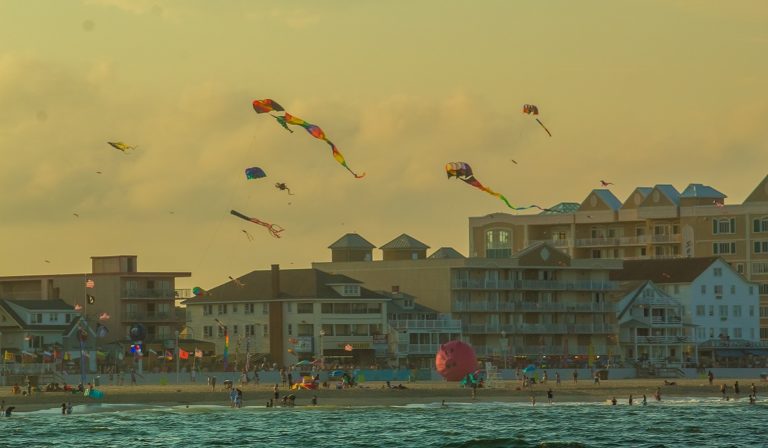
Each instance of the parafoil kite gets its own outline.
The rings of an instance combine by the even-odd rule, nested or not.
[[[193,287],[192,290],[193,295],[197,297],[200,297],[207,294],[207,291],[202,288],[198,287]]]
[[[535,105],[529,104],[525,104],[523,107],[523,113],[529,115],[539,115],[539,111],[537,106]],[[537,117],[536,120],[540,125],[547,133],[550,137],[552,136],[551,132],[545,126]]]
[[[280,190],[283,191],[287,191],[289,195],[293,195],[293,193],[291,193],[290,188],[284,183],[277,182],[279,183],[275,183],[275,187]]]
[[[126,150],[133,150],[137,148],[137,146],[132,146],[122,142],[107,142],[108,144],[114,148],[119,150],[127,154]]]
[[[303,127],[309,134],[316,138],[324,141],[331,147],[334,159],[357,178],[361,178],[365,176],[365,173],[359,175],[352,170],[347,164],[343,155],[338,150],[334,143],[327,138],[323,130],[318,126],[307,122],[286,112],[283,116],[279,116],[271,115],[277,120],[280,125],[290,132],[294,132],[287,125],[294,125]]]
[[[280,233],[285,230],[281,227],[275,224],[272,224],[261,221],[256,218],[249,217],[238,212],[234,210],[231,210],[230,213],[235,216],[247,221],[266,227],[273,237],[279,238],[281,237]]]
[[[549,210],[536,205],[522,206],[517,207],[510,204],[505,196],[492,190],[481,183],[474,177],[472,169],[470,165],[464,162],[450,162],[445,165],[445,168],[448,178],[455,177],[472,186],[499,198],[510,208],[514,210],[523,210],[531,208],[535,208],[547,211]]]
[[[460,381],[468,374],[473,372],[477,369],[476,365],[477,361],[474,349],[469,345],[461,341],[455,340],[441,345],[436,354],[435,363],[437,372],[448,381]]]
[[[283,107],[278,104],[278,103],[271,99],[266,99],[262,100],[254,100],[252,104],[254,109],[257,113],[267,113],[273,111],[284,111]]]
[[[246,178],[249,179],[257,179],[262,178],[267,176],[263,169],[262,169],[258,167],[250,167],[245,170]]]

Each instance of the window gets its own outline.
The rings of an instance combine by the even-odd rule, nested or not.
[[[741,317],[742,315],[742,309],[741,305],[734,305],[733,308],[733,317]]]
[[[723,337],[728,337],[729,335],[729,329],[721,326],[719,334]]]
[[[333,304],[331,303],[322,303],[321,306],[321,313],[324,314],[333,314]]]
[[[756,263],[752,263],[752,273],[755,274],[761,274],[768,273],[768,263],[764,262],[760,262]]]
[[[49,322],[58,322],[59,320],[59,315],[56,313],[49,313]]]
[[[735,338],[741,339],[742,337],[742,328],[738,327],[735,327],[733,330],[734,339]]]
[[[313,303],[309,302],[311,303],[297,303],[297,313],[300,314],[312,314],[313,312]]]
[[[209,315],[213,314],[213,305],[207,304],[208,305],[203,305],[203,315]]]
[[[314,325],[312,324],[298,324],[297,327],[297,336],[302,337],[309,337],[314,335]]]
[[[749,305],[749,317],[754,317],[755,313],[755,306],[753,305]]]
[[[292,302],[287,302],[285,303],[286,307],[286,311],[289,313],[293,312],[292,311]]]
[[[768,294],[768,284],[760,284],[759,287],[759,294],[764,295]]]
[[[262,333],[265,338],[269,337],[269,329],[268,324],[264,324],[262,325],[263,329],[263,333]]]
[[[721,298],[723,294],[723,285],[714,285],[714,293],[716,296]]]
[[[255,311],[255,305],[252,303],[248,303],[244,305],[244,313],[247,314],[253,314]]]
[[[728,317],[728,306],[726,305],[720,305],[719,308],[719,313],[720,317]]]
[[[768,217],[762,217],[764,218],[754,219],[753,222],[753,231],[757,233],[768,232]]]
[[[233,330],[232,334],[234,335],[238,335],[238,325],[233,325],[232,330],[233,328]]]
[[[66,314],[65,315],[65,323],[70,323],[71,321],[72,315],[68,313]]]
[[[218,315],[227,314],[227,304],[219,304],[218,307]]]
[[[706,294],[706,285],[701,285],[701,294],[704,295]]]
[[[238,304],[234,303],[232,305],[232,313],[237,313],[238,311]]]
[[[696,315],[699,316],[704,316],[705,314],[705,306],[703,305],[697,305],[696,308]]]
[[[269,313],[269,305],[268,303],[264,303],[262,306],[262,314],[264,315],[268,315]]]
[[[724,242],[722,243],[713,243],[713,254],[717,255],[720,254],[736,254],[736,242]]]
[[[697,327],[696,330],[696,337],[697,341],[701,341],[705,340],[706,336],[706,329],[703,327]]]
[[[709,339],[714,338],[714,328],[710,327],[709,330]]]
[[[245,336],[255,336],[255,325],[251,324],[246,324],[244,329],[245,331]]]
[[[717,268],[713,268],[713,275],[717,277],[721,277],[722,275],[722,268],[718,267]]]
[[[759,310],[760,316],[760,318],[764,318],[768,317],[768,306],[760,306]]]
[[[290,324],[287,324],[287,333],[288,335],[292,335],[293,333],[292,328],[292,324],[288,323]]]
[[[369,334],[372,335],[378,335],[382,334],[382,328],[381,324],[370,324],[369,327]]]
[[[225,329],[228,327],[224,326],[218,326],[218,337],[224,337]]]
[[[322,332],[324,336],[334,336],[334,326],[331,324],[322,324],[321,327],[321,332]]]
[[[42,314],[40,313],[35,313],[30,315],[30,323],[34,324],[38,323],[36,324],[42,323]]]
[[[740,274],[744,274],[744,264],[742,263],[737,263],[736,266],[736,271]]]
[[[343,295],[346,296],[350,296],[359,297],[360,295],[360,286],[358,285],[344,285],[343,290]]]
[[[749,286],[749,295],[754,295],[754,288],[753,286]]]
[[[674,294],[676,294],[676,295],[680,293],[679,285],[677,284],[675,284],[674,287]]]
[[[760,339],[763,340],[768,339],[768,328],[762,327],[760,329]]]
[[[601,251],[598,249],[593,249],[591,252],[592,255],[591,258],[596,259],[600,259],[601,257]]]
[[[204,338],[212,338],[213,336],[213,327],[211,326],[204,326],[203,328]]]
[[[754,241],[753,244],[753,252],[756,254],[764,253],[768,253],[768,241]]]
[[[730,234],[735,233],[735,218],[724,218],[720,219],[712,219],[713,227],[713,234]]]
[[[495,229],[486,231],[486,258],[506,258],[510,257],[512,252],[511,237],[511,232],[506,230]]]
[[[730,288],[730,293],[731,295],[735,295],[736,293],[736,287],[735,285],[731,285]]]
[[[346,324],[337,324],[335,325],[334,326],[334,335],[337,336],[350,336],[351,334],[351,330],[350,325]]]
[[[711,317],[715,316],[714,315],[714,305],[709,305],[708,311],[708,315]]]

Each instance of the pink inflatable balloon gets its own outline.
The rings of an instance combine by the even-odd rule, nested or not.
[[[464,378],[467,374],[477,370],[476,364],[477,362],[474,350],[471,346],[458,340],[455,340],[441,345],[436,355],[435,361],[437,372],[448,381],[459,381]]]

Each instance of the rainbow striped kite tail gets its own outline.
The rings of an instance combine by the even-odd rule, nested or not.
[[[498,194],[499,198],[510,208],[514,210],[517,210],[517,208],[511,205],[508,201],[504,196],[505,195]]]

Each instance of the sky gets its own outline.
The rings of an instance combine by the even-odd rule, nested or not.
[[[435,249],[448,245],[467,255],[469,217],[509,211],[500,200],[445,175],[444,164],[457,161],[470,163],[478,180],[518,205],[581,202],[602,179],[616,183],[610,189],[622,202],[637,186],[707,184],[728,195],[727,203],[740,203],[768,173],[768,1],[568,1],[333,0],[315,1],[0,0],[0,276],[89,272],[91,256],[137,254],[139,271],[191,271],[176,287],[214,287],[238,276],[279,263],[282,268],[306,268],[314,261],[330,261],[329,245],[346,233],[355,231],[379,247],[405,232]],[[367,174],[358,180],[334,161],[328,146],[299,129],[291,135],[268,116],[254,113],[252,100],[273,98],[292,114],[322,127],[355,171]],[[285,228],[278,240],[264,228],[230,216],[232,209]],[[552,138],[521,108],[536,103]],[[266,170],[267,178],[246,181],[243,170],[254,165]],[[122,141],[139,147],[125,155],[105,142]],[[274,182],[285,182],[295,195],[274,188]]]

